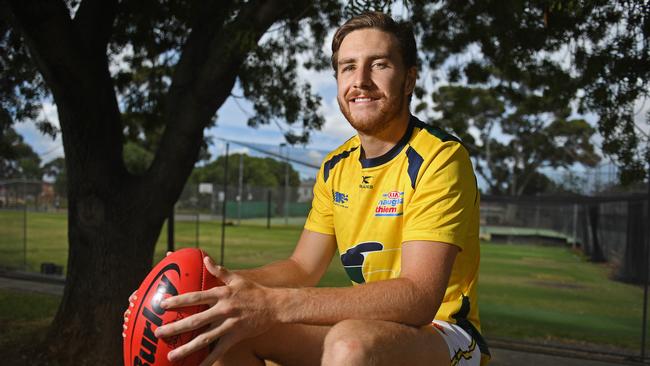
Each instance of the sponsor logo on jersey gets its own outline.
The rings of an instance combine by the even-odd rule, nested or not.
[[[346,208],[349,206],[347,206],[348,198],[348,194],[343,193],[332,190],[332,193],[333,203],[338,206]]]
[[[404,192],[396,191],[390,191],[382,194],[382,198],[379,200],[375,209],[375,216],[401,216],[403,213],[403,202]]]
[[[362,176],[361,183],[359,186],[359,188],[366,189],[370,189],[374,188],[374,185],[369,181],[374,177],[372,176]]]

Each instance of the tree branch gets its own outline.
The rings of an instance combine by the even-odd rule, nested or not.
[[[492,177],[488,177],[484,170],[478,165],[478,161],[476,165],[477,168],[475,169],[478,174],[484,179],[489,186],[491,191],[490,193],[492,194],[496,194],[497,189],[497,184],[493,182],[493,178]]]
[[[50,87],[52,87],[54,92],[64,92],[64,90],[56,90],[56,86],[65,80],[72,80],[83,82],[84,77],[89,75],[78,75],[87,68],[83,64],[84,56],[76,43],[77,39],[70,17],[68,8],[63,1],[8,0],[12,23],[20,29],[28,45],[33,59]]]
[[[272,24],[281,18],[288,8],[302,5],[306,6],[309,2],[299,1],[295,3],[279,0],[271,1],[251,1],[242,6],[234,20],[227,22],[228,16],[223,16],[223,4],[211,4],[212,8],[206,10],[206,14],[219,14],[223,22],[214,22],[214,17],[200,16],[194,25],[175,71],[169,93],[166,114],[166,127],[157,153],[147,178],[163,197],[178,198],[183,185],[197,159],[203,131],[217,110],[229,96],[234,85],[239,69],[245,58]],[[174,181],[169,180],[169,176],[176,177]]]
[[[67,165],[75,168],[68,171],[70,181],[87,183],[85,187],[100,188],[105,192],[115,191],[115,187],[105,179],[107,170],[112,179],[126,173],[122,160],[120,116],[108,68],[107,58],[105,52],[91,54],[70,17],[69,10],[63,1],[10,0],[9,4],[12,22],[20,29],[30,51],[30,55],[52,92],[57,106],[62,132]],[[88,9],[79,14],[83,22],[91,22],[91,14],[97,14],[101,9]],[[104,20],[102,25],[92,25],[101,29],[96,35],[106,38],[106,34],[111,28],[106,25],[108,21]],[[88,41],[94,36],[86,36]],[[94,187],[90,182],[97,183]],[[102,10],[104,5],[98,5]]]
[[[74,19],[74,23],[78,31],[78,35],[82,40],[84,45],[93,55],[97,55],[106,59],[106,47],[112,32],[113,24],[117,12],[118,4],[116,0],[84,0],[81,3]]]

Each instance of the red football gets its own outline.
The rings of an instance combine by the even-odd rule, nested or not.
[[[155,266],[142,283],[137,291],[137,299],[131,308],[126,327],[123,347],[124,357],[124,365],[137,366],[198,365],[207,355],[209,350],[205,348],[192,354],[184,359],[173,363],[167,360],[167,354],[172,350],[190,341],[205,329],[201,329],[164,339],[158,339],[154,334],[155,329],[161,325],[176,321],[188,316],[207,309],[207,305],[201,305],[175,309],[164,310],[158,306],[162,299],[179,294],[204,290],[224,284],[210,274],[204,264],[203,259],[207,254],[200,249],[186,248],[172,253]]]

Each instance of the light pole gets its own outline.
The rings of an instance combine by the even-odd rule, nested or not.
[[[650,276],[648,272],[649,270],[648,266],[650,259],[649,260],[650,248],[650,229],[646,225],[645,229],[644,248],[643,252],[644,256],[643,261],[643,279],[644,283],[643,304],[642,326],[641,345],[641,351],[640,356],[642,364],[645,361],[645,354],[647,330],[648,295]],[[650,217],[650,138],[648,138],[648,146],[646,154],[647,166],[647,173],[648,179],[647,186],[646,209],[646,214],[649,219]]]
[[[240,152],[239,159],[239,169],[238,186],[237,203],[238,211],[237,209],[238,215],[238,226],[242,225],[241,224],[241,215],[242,201],[242,197],[243,191],[242,193],[243,183],[243,174],[244,154]]]
[[[224,264],[225,240],[226,218],[227,210],[226,212],[227,204],[228,178],[228,169],[229,143],[226,143],[225,150],[224,172],[223,191],[222,219],[221,232],[221,248],[220,265],[223,266]]]

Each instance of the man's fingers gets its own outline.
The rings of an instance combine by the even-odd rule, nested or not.
[[[227,270],[225,267],[216,265],[215,262],[208,256],[204,256],[204,263],[209,272],[214,276],[220,279],[224,284],[228,285],[232,281],[235,274]]]
[[[160,302],[160,306],[164,309],[170,309],[198,305],[214,305],[220,298],[229,294],[230,290],[223,286],[219,287],[215,287],[208,290],[192,292],[166,298]]]
[[[183,333],[200,328],[211,323],[218,322],[221,318],[221,316],[217,314],[213,307],[208,310],[195,314],[174,322],[161,326],[155,330],[155,336],[158,338],[164,338]]]
[[[215,346],[212,351],[200,365],[201,366],[210,366],[219,359],[224,356],[227,351],[236,343],[237,343],[236,338],[229,334],[220,337],[217,341]]]
[[[204,264],[206,268],[213,276],[218,277],[220,273],[220,270],[221,266],[217,266],[216,264],[212,259],[212,258],[206,255],[203,259],[204,260]]]
[[[173,362],[186,357],[192,353],[208,346],[232,328],[234,323],[234,319],[228,319],[222,323],[212,327],[196,337],[192,340],[184,345],[174,350],[168,354],[168,359]]]

